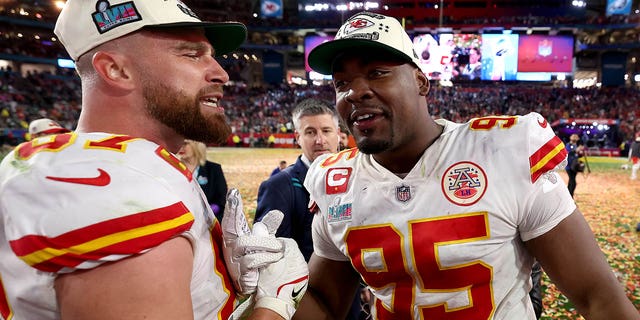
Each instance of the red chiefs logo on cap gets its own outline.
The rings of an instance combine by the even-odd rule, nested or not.
[[[327,171],[326,177],[326,185],[325,183],[326,194],[334,194],[345,193],[347,190],[349,178],[352,172],[352,168],[332,168]]]
[[[363,29],[369,27],[374,26],[375,24],[367,19],[363,18],[356,18],[354,19],[349,21],[344,25],[344,29],[343,31],[345,35],[347,35],[353,32],[358,32]]]

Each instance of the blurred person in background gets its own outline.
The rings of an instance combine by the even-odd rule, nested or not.
[[[212,161],[207,160],[206,147],[204,143],[186,139],[183,145],[177,154],[180,159],[192,173],[193,179],[197,181],[204,193],[208,202],[218,221],[222,221],[225,207],[227,191],[227,183],[221,165]]]
[[[340,135],[339,151],[341,151],[349,148],[349,131],[347,127],[341,121],[340,123],[340,130],[339,137]]]
[[[631,143],[629,151],[628,160],[631,164],[631,173],[630,180],[637,180],[637,173],[640,168],[640,132],[635,134],[635,140]]]
[[[72,131],[63,127],[57,122],[53,120],[45,118],[35,120],[31,121],[28,128],[29,138],[28,140],[48,135],[64,133]]]
[[[271,176],[273,176],[285,169],[287,167],[287,163],[285,160],[281,160],[276,168],[273,169],[270,175]]]
[[[566,144],[565,148],[567,152],[567,163],[565,167],[565,170],[568,176],[568,182],[567,187],[571,196],[573,197],[577,184],[576,178],[578,173],[584,171],[584,167],[580,167],[583,165],[579,159],[584,156],[584,145],[579,145],[580,137],[576,134],[571,134],[569,139],[569,143]]]
[[[313,217],[309,210],[309,193],[303,186],[309,165],[320,155],[338,152],[339,139],[339,132],[338,117],[330,103],[324,100],[311,98],[300,101],[292,112],[295,140],[301,148],[302,153],[293,165],[288,167],[281,161],[280,165],[281,171],[260,184],[257,197],[257,205],[255,220],[260,221],[265,214],[271,210],[278,209],[284,213],[284,219],[275,236],[293,238],[297,243],[307,261],[313,251],[311,233],[311,224]]]

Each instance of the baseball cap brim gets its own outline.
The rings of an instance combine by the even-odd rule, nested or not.
[[[227,54],[239,48],[246,39],[247,37],[247,29],[245,25],[238,22],[175,22],[177,23],[172,23],[148,26],[146,27],[151,29],[156,28],[203,28],[205,31],[205,35],[215,50],[215,55],[220,56]]]
[[[53,128],[51,129],[50,129],[35,133],[33,134],[53,134],[66,133],[71,131],[65,128]]]
[[[309,66],[315,71],[321,74],[328,75],[332,74],[332,68],[336,58],[340,54],[349,51],[360,50],[363,56],[368,54],[368,49],[381,49],[390,53],[399,58],[408,62],[413,62],[406,54],[396,49],[382,43],[364,39],[344,38],[322,43],[314,48],[309,54],[308,61]]]

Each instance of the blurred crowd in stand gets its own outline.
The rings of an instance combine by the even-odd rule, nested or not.
[[[430,113],[435,116],[462,122],[474,117],[499,114],[513,115],[536,111],[544,115],[550,123],[562,118],[619,119],[618,142],[631,141],[634,133],[640,129],[640,94],[638,88],[599,88],[583,89],[555,88],[548,84],[455,83],[453,87],[440,87],[434,83],[429,98]],[[51,68],[50,72],[29,72],[25,74],[0,66],[0,145],[14,145],[24,139],[20,135],[32,120],[44,117],[52,119],[69,129],[73,129],[81,107],[80,82],[72,69]],[[260,59],[249,52],[237,55],[246,59],[230,56],[221,61],[233,81],[226,89],[223,105],[235,133],[291,133],[294,129],[289,116],[294,105],[309,96],[334,101],[334,92],[330,85],[319,86],[281,85],[256,87],[250,64],[259,63]],[[58,11],[52,3],[8,0],[0,3],[0,58],[30,61],[50,60],[68,56],[53,34],[52,29]],[[337,19],[345,20],[350,14],[337,14],[333,12],[295,13],[285,10],[283,19],[264,19],[251,13],[256,12],[255,1],[185,0],[191,7],[196,8],[204,20],[237,20],[249,25],[248,45],[287,45],[295,47],[302,45],[304,35],[289,33],[271,32],[283,29],[335,27],[338,23]],[[547,17],[538,15],[466,18],[459,21],[449,16],[443,17],[445,26],[505,27],[524,26],[575,26],[594,31],[599,25],[602,32],[591,34],[581,31],[576,35],[578,43],[607,44],[629,41],[638,43],[640,29],[633,27],[640,23],[640,14],[633,13],[629,16],[608,16],[596,14],[589,16],[561,15],[551,12]],[[438,23],[438,21],[420,21],[410,18],[406,21],[408,29]]]
[[[253,13],[258,11],[255,1],[196,0],[185,0],[183,1],[200,14],[202,19],[211,21],[232,20],[243,22],[250,27],[280,27],[284,28],[311,27],[322,27],[335,28],[336,24],[344,21],[351,13],[347,12],[342,15],[334,11],[316,11],[309,13],[298,10],[284,10],[282,19],[254,17]],[[570,25],[617,24],[636,23],[640,22],[640,15],[633,13],[629,16],[617,15],[608,16],[591,12],[587,14],[576,14],[580,11],[558,11],[551,10],[545,15],[502,16],[494,18],[479,17],[453,18],[449,16],[443,16],[443,23],[450,27],[475,25],[490,26],[547,26]],[[25,4],[18,1],[7,0],[4,4],[0,2],[0,16],[4,16],[40,22],[51,22],[55,21],[58,11],[51,3],[41,3],[27,4],[29,15],[19,8],[24,8]],[[422,27],[439,24],[439,17],[430,19],[409,21],[413,26]]]
[[[441,87],[434,83],[428,97],[430,112],[433,116],[460,122],[476,117],[491,115],[506,115],[525,114],[534,110],[545,116],[550,123],[563,118],[619,119],[620,142],[633,139],[633,133],[640,129],[640,88],[595,88],[585,89],[557,88],[541,84],[460,83],[450,87]],[[79,80],[70,69],[55,74],[47,73],[29,73],[25,76],[10,70],[0,69],[0,127],[2,131],[2,143],[11,143],[11,138],[19,139],[21,137],[6,137],[13,130],[27,129],[29,121],[44,117],[52,119],[69,129],[73,129],[81,107]],[[302,99],[312,97],[334,101],[334,91],[331,85],[318,86],[286,85],[263,87],[249,87],[238,82],[226,87],[222,104],[235,133],[291,133],[293,128],[290,117],[293,106]]]
[[[285,10],[282,19],[270,18],[263,18],[256,14],[255,1],[190,0],[186,2],[200,13],[202,19],[212,21],[233,20],[245,23],[249,28],[248,45],[268,45],[299,46],[304,44],[304,34],[289,32],[277,32],[283,30],[293,30],[302,28],[333,29],[353,13],[349,12],[339,14],[334,11],[313,12],[295,11]],[[450,16],[443,16],[443,26],[451,28],[483,28],[544,27],[557,28],[568,27],[577,29],[576,42],[591,45],[612,45],[612,40],[617,44],[636,44],[640,35],[637,26],[640,21],[640,14],[606,16],[602,14],[578,15],[570,14],[560,15],[550,10],[549,15],[533,15],[486,17],[455,18]],[[64,50],[54,37],[52,30],[58,10],[45,3],[23,4],[18,1],[0,2],[0,53],[45,58],[67,57]],[[407,30],[439,27],[440,22],[437,17],[418,19],[409,17],[405,19]],[[29,8],[27,13],[21,8],[25,6]]]
[[[22,137],[16,136],[15,130],[26,130],[30,121],[40,118],[49,118],[56,121],[66,128],[71,129],[75,128],[81,106],[79,78],[74,75],[73,70],[58,69],[58,73],[54,74],[48,73],[29,73],[25,76],[6,68],[0,68],[0,130],[0,144],[8,144],[13,145],[21,141]]]

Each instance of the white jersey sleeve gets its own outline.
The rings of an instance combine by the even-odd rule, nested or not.
[[[70,133],[39,138],[20,145],[0,163],[0,214],[1,218],[0,239],[0,278],[6,301],[0,300],[0,315],[6,317],[2,310],[11,310],[13,319],[59,319],[53,282],[56,275],[91,268],[146,252],[172,238],[182,236],[191,242],[194,253],[194,263],[191,286],[194,315],[200,319],[229,315],[234,306],[235,296],[224,265],[218,256],[221,237],[219,225],[203,197],[199,186],[185,166],[173,155],[163,148],[149,141],[130,137],[97,133]]]
[[[305,187],[310,193],[311,200],[317,202],[319,212],[314,216],[312,227],[312,233],[314,250],[314,254],[324,258],[340,261],[348,261],[349,257],[331,240],[334,236],[335,230],[328,228],[329,222],[335,214],[341,214],[346,218],[350,213],[350,208],[344,208],[344,212],[339,213],[325,202],[328,198],[324,196],[328,189],[330,194],[333,187],[343,188],[340,184],[341,182],[348,183],[349,176],[342,173],[351,172],[352,168],[348,167],[343,171],[339,170],[332,170],[328,176],[325,175],[326,164],[330,163],[335,164],[345,159],[351,159],[360,153],[354,148],[335,154],[330,154],[322,155],[313,162],[309,169],[304,182]],[[344,232],[344,230],[339,230],[336,232]]]
[[[539,236],[549,231],[575,210],[576,206],[567,189],[557,171],[564,168],[567,154],[565,147],[559,138],[555,135],[547,121],[540,115],[535,112],[520,118],[521,126],[526,128],[528,164],[531,175],[531,186],[529,195],[520,202],[524,205],[518,224],[521,238],[526,241]]]
[[[314,252],[318,256],[332,260],[341,261],[348,261],[350,258],[337,248],[334,243],[330,241],[331,237],[328,229],[327,217],[325,214],[319,213],[314,216],[312,227],[312,233]]]
[[[549,231],[576,209],[563,181],[556,172],[566,158],[564,146],[541,115],[532,113],[525,116],[496,116],[473,119],[463,125],[437,119],[444,128],[442,135],[428,148],[410,172],[402,179],[376,162],[372,156],[360,153],[354,149],[316,159],[307,173],[305,186],[320,210],[313,223],[314,249],[319,256],[335,260],[348,259],[376,295],[375,313],[378,319],[535,319],[528,293],[530,288],[530,274],[533,258],[526,250],[524,242]]]
[[[37,154],[23,162],[5,162],[10,168],[13,164],[22,163],[29,166],[3,182],[0,198],[6,218],[5,231],[12,249],[27,264],[41,271],[57,273],[92,268],[105,262],[114,261],[146,251],[172,237],[188,232],[194,221],[193,215],[175,192],[176,186],[167,185],[171,182],[161,178],[169,173],[176,174],[168,171],[169,166],[150,152],[140,161],[149,161],[145,170],[136,167],[136,158],[125,161],[102,161],[98,163],[80,153],[63,160],[44,161],[46,154]],[[26,146],[22,146],[14,155],[19,154]],[[5,166],[2,171],[12,170]],[[104,154],[110,151],[101,150]]]

